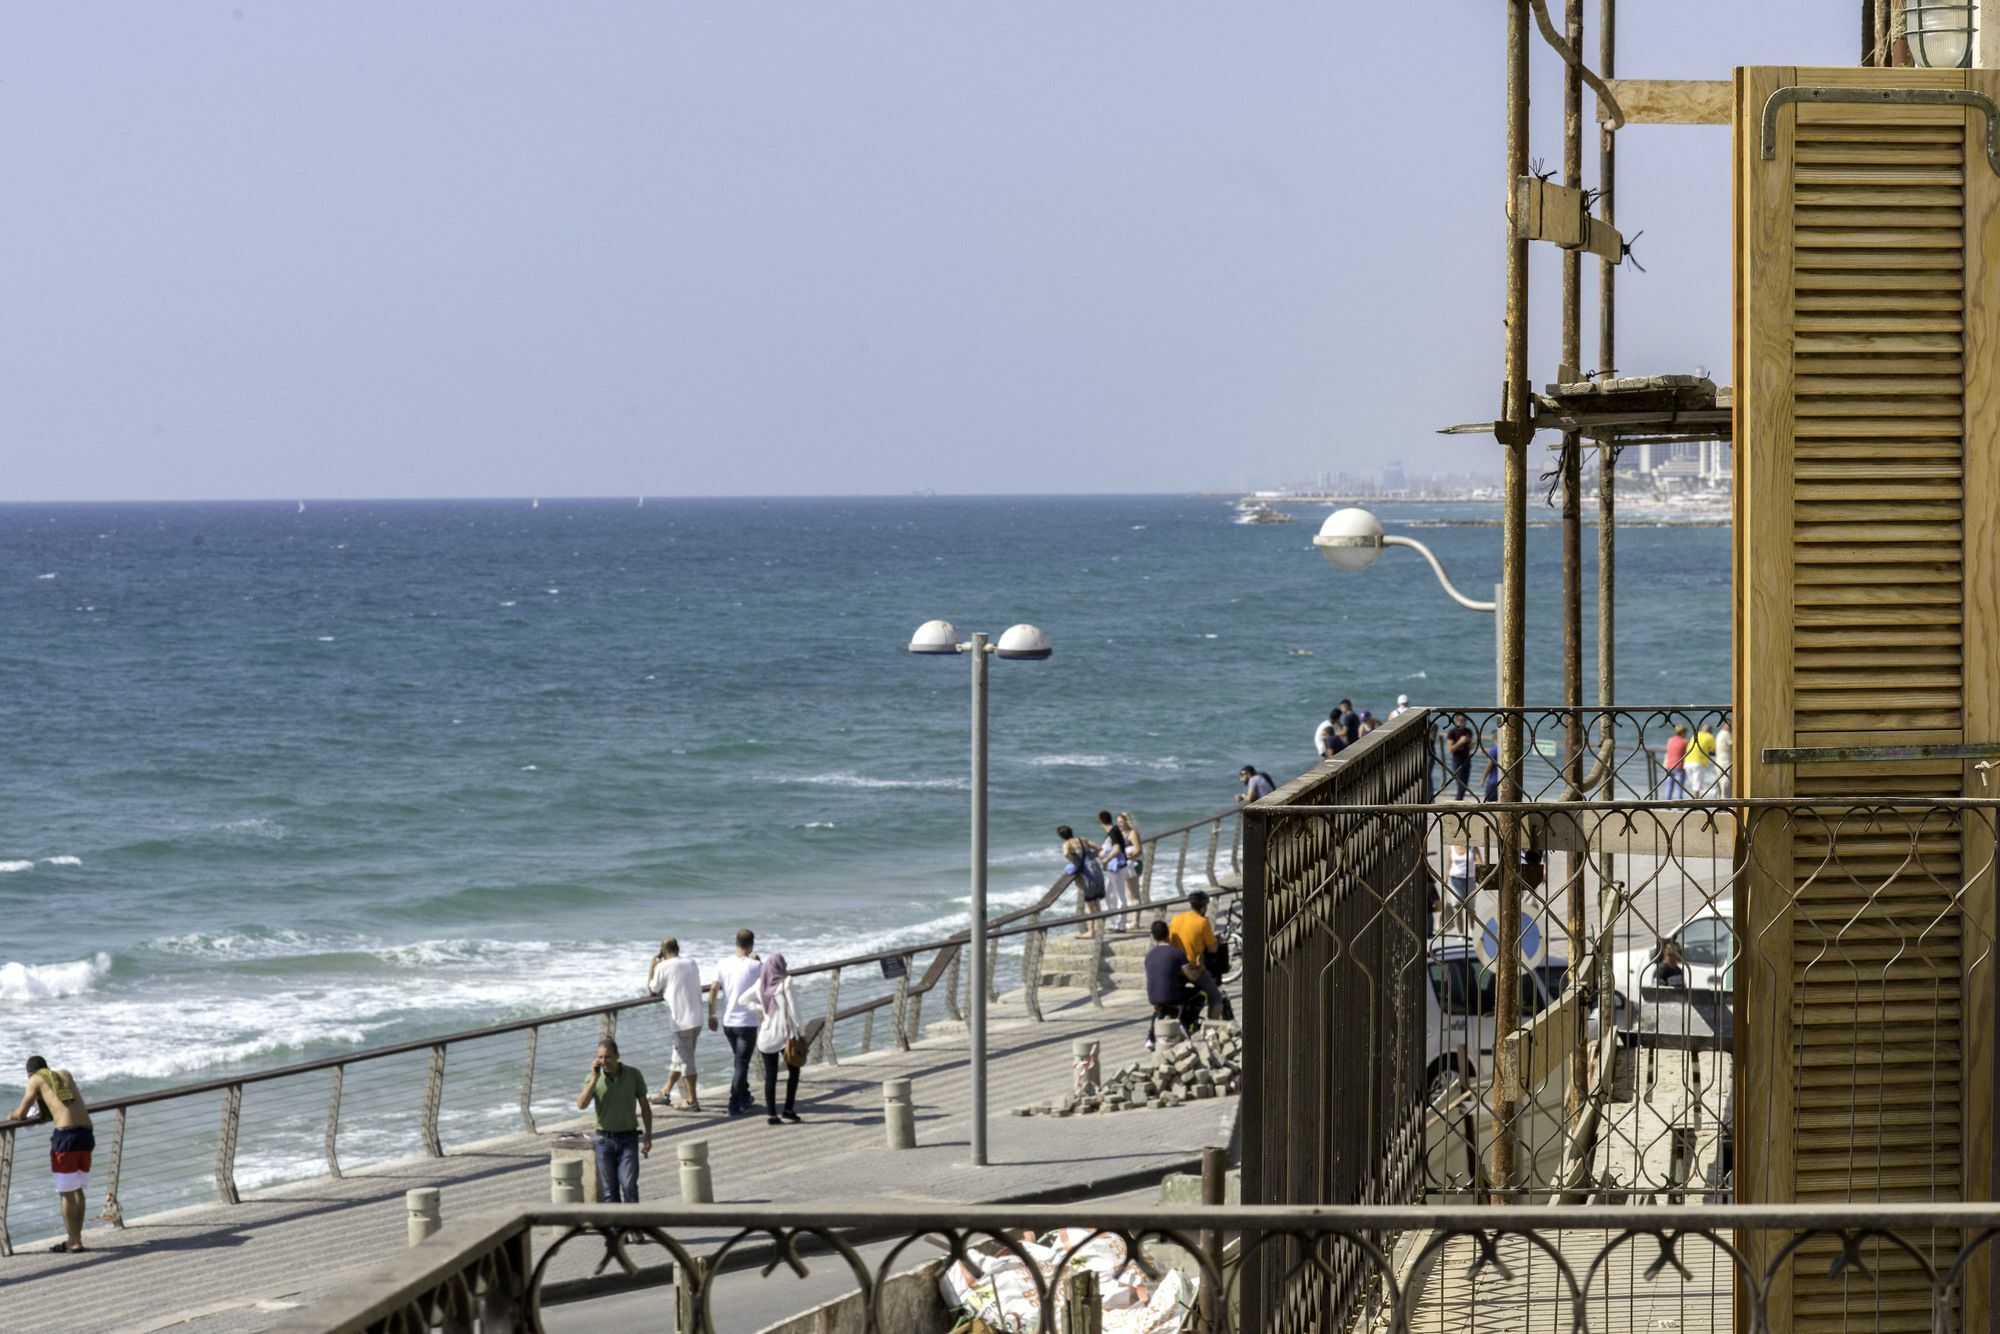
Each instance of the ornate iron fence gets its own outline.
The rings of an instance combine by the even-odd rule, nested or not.
[[[640,996],[608,1003],[99,1101],[90,1107],[103,1145],[96,1176],[105,1195],[101,1219],[122,1228],[126,1217],[211,1199],[234,1205],[245,1190],[407,1157],[438,1156],[499,1133],[515,1108],[520,1130],[534,1133],[540,1119],[574,1117],[569,1087],[601,1038],[618,1034],[629,1050],[666,1050],[672,1038],[658,997]],[[801,1005],[817,1007],[806,1031],[815,1064],[885,1046],[905,1049],[923,1033],[926,1002],[936,997],[948,1018],[963,1018],[968,970],[961,963],[968,931],[947,937],[794,969]],[[1240,809],[1232,808],[1153,834],[1148,841],[1141,905],[1156,911],[1181,903],[1197,888],[1224,896],[1240,862]],[[1003,954],[1018,967],[1018,984],[1030,1017],[1040,1022],[1042,960],[1048,933],[1113,914],[1049,915],[1071,890],[1074,879],[1064,874],[1035,903],[992,919],[989,929],[991,998],[1000,998]],[[13,1253],[9,1206],[14,1164],[45,1152],[48,1131],[44,1122],[0,1122],[0,1257]],[[24,1236],[55,1235],[61,1227],[45,1193],[39,1191]]]
[[[1923,1313],[1949,1321],[1968,1272],[1989,1262],[2000,1237],[2000,1206],[1937,1204],[1585,1207],[1560,1212],[1524,1207],[1210,1207],[974,1206],[885,1208],[831,1204],[799,1207],[568,1207],[486,1216],[457,1223],[274,1328],[285,1334],[412,1334],[538,1330],[551,1275],[577,1265],[657,1294],[657,1326],[687,1334],[716,1330],[731,1273],[756,1268],[764,1285],[826,1266],[853,1279],[847,1327],[904,1334],[952,1328],[953,1310],[934,1292],[929,1310],[886,1309],[893,1276],[926,1259],[971,1281],[1003,1274],[1019,1324],[1007,1322],[997,1283],[990,1328],[1098,1328],[1086,1318],[1058,1324],[1052,1312],[1104,1315],[1104,1294],[1159,1296],[1170,1285],[1183,1323],[1159,1325],[1214,1334],[1272,1329],[1253,1312],[1249,1283],[1266,1272],[1294,1286],[1332,1283],[1336,1274],[1357,1275],[1356,1327],[1401,1331],[1500,1329],[1532,1331],[1772,1329],[1773,1294],[1799,1266],[1825,1274],[1844,1299],[1847,1324],[1871,1327],[1902,1295],[1885,1291],[1883,1276],[1898,1267],[1914,1275]],[[878,1260],[862,1256],[863,1240],[891,1243]],[[547,1239],[529,1252],[533,1230]]]
[[[1404,1204],[1420,1198],[1424,1126],[1424,921],[1427,916],[1423,816],[1396,817],[1399,805],[1420,812],[1428,796],[1429,723],[1416,711],[1380,727],[1327,762],[1252,806],[1246,818],[1244,930],[1246,1044],[1243,1199],[1259,1203]],[[1364,1276],[1355,1254],[1345,1255],[1323,1284],[1295,1268],[1255,1267],[1246,1284],[1251,1329],[1336,1328],[1361,1298]]]

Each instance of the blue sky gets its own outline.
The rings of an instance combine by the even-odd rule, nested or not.
[[[1204,3],[526,4],[14,3],[0,16],[0,414],[7,499],[1174,490],[1258,484],[1399,460],[1418,470],[1492,467],[1491,441],[1434,437],[1436,426],[1494,413],[1501,344],[1503,6],[1496,0],[1381,6]],[[1623,371],[1728,370],[1728,129],[1640,127],[1621,139],[1620,218],[1648,269],[1620,281]],[[1847,3],[1625,4],[1621,74],[1720,78],[1741,63],[1853,64],[1859,23]],[[1553,375],[1557,252],[1537,247],[1535,377]],[[1536,156],[1560,160],[1558,65],[1537,43]]]

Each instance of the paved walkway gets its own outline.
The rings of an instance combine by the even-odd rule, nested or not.
[[[1106,1068],[1142,1055],[1147,1007],[1131,993],[1112,992],[1097,1009],[1082,992],[1043,990],[1046,1023],[1032,1024],[1014,1002],[994,1006],[991,1032],[989,1168],[966,1166],[970,1095],[960,1032],[928,1037],[909,1052],[881,1051],[807,1068],[799,1092],[804,1125],[769,1126],[761,1115],[737,1119],[662,1111],[655,1117],[659,1140],[642,1170],[641,1199],[678,1200],[675,1139],[692,1134],[708,1140],[717,1200],[742,1203],[813,1199],[992,1202],[1100,1193],[1189,1168],[1203,1147],[1229,1142],[1238,1099],[1225,1097],[1169,1109],[1085,1117],[1013,1117],[1011,1108],[1048,1101],[1070,1087],[1072,1038],[1100,1039]],[[352,1267],[392,1254],[405,1245],[405,1190],[440,1185],[447,1218],[477,1210],[526,1206],[549,1199],[547,1136],[518,1135],[439,1159],[420,1159],[262,1192],[233,1207],[212,1205],[136,1220],[123,1231],[101,1229],[85,1235],[95,1252],[82,1257],[27,1253],[0,1261],[0,1330],[234,1331],[263,1329],[335,1286]],[[920,1148],[895,1154],[885,1148],[880,1082],[895,1075],[912,1078]]]

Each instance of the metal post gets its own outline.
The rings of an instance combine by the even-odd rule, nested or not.
[[[1504,701],[1506,673],[1506,646],[1505,637],[1506,617],[1504,609],[1506,598],[1504,584],[1495,583],[1493,600],[1496,703]]]
[[[1606,443],[1598,449],[1598,579],[1597,602],[1598,664],[1598,706],[1609,710],[1614,700],[1615,636],[1615,481],[1616,447]],[[1598,369],[1601,377],[1609,378],[1616,374],[1615,320],[1616,264],[1602,259],[1599,270]],[[1615,223],[1616,132],[1607,125],[1599,130],[1598,210],[1606,224]],[[1599,28],[1599,74],[1607,80],[1614,76],[1616,0],[1601,0]],[[1612,720],[1606,714],[1605,725],[1608,738]],[[1615,745],[1608,753],[1615,758]]]
[[[337,1179],[342,1176],[337,1151],[337,1146],[344,1081],[344,1065],[336,1065],[331,1073],[327,1118],[324,1140],[324,1150],[329,1176]]]
[[[524,1129],[528,1134],[538,1133],[532,1109],[533,1090],[538,1044],[539,1027],[531,1027],[527,1031],[523,1065],[523,1074],[519,1097],[519,1108]]]
[[[972,775],[970,854],[970,944],[973,960],[969,1005],[971,1084],[971,1161],[977,1167],[988,1163],[987,1120],[987,1009],[990,981],[987,928],[987,883],[988,635],[976,632],[972,637],[971,741]]]
[[[105,1202],[100,1218],[121,1229],[125,1228],[125,1221],[118,1195],[122,1165],[123,1148],[127,1129],[127,1108],[120,1107],[117,1111],[107,1175]]]
[[[7,1225],[7,1220],[15,1147],[16,1131],[11,1128],[0,1131],[0,1257],[8,1257],[14,1254]]]
[[[439,1122],[445,1070],[446,1048],[442,1043],[431,1046],[420,1129],[427,1153],[434,1158],[444,1156],[439,1135]]]
[[[239,1204],[240,1200],[233,1173],[239,1125],[242,1094],[242,1084],[230,1084],[224,1090],[221,1107],[221,1121],[215,1172],[219,1199],[226,1204]]]
[[[1222,1306],[1216,1291],[1224,1264],[1224,1242],[1221,1230],[1207,1229],[1202,1232],[1199,1239],[1201,1249],[1211,1268],[1203,1274],[1198,1293],[1198,1305],[1203,1331],[1213,1331],[1219,1328],[1218,1313]],[[1219,1212],[1226,1204],[1227,1151],[1213,1146],[1203,1148],[1201,1159],[1201,1196],[1203,1205]]]
[[[1529,169],[1528,0],[1507,0],[1507,115],[1505,189],[1508,212],[1506,270],[1505,417],[1496,433],[1504,451],[1503,592],[1497,615],[1502,627],[1502,708],[1513,710],[1503,715],[1501,741],[1501,797],[1504,803],[1518,801],[1521,795],[1522,707],[1524,699],[1527,453],[1533,434],[1527,360],[1528,243],[1513,223],[1514,185]],[[1495,1009],[1498,1054],[1519,1027],[1521,816],[1510,811],[1500,817],[1499,929]],[[1514,1182],[1514,1079],[1502,1069],[1491,1086],[1495,1128],[1492,1158],[1494,1184],[1502,1199],[1509,1199]]]
[[[1580,800],[1585,739],[1582,705],[1581,467],[1582,437],[1572,430],[1563,436],[1561,459],[1562,517],[1564,763],[1564,801]],[[1563,250],[1560,379],[1570,383],[1580,378],[1582,252]],[[1564,185],[1582,188],[1582,79],[1578,64],[1564,64]],[[1581,981],[1575,974],[1585,956],[1584,859],[1573,851],[1566,856],[1567,915],[1565,925],[1574,986]],[[1572,1132],[1580,1126],[1589,1069],[1588,1022],[1581,1006],[1577,1006],[1566,1099],[1566,1122]],[[1565,0],[1565,39],[1580,61],[1583,49],[1583,0]]]
[[[839,1065],[835,1040],[835,1029],[838,1011],[838,1000],[842,970],[834,969],[829,983],[827,1016],[821,1031],[821,1057],[827,1064]]]

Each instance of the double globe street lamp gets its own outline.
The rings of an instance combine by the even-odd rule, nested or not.
[[[968,946],[971,956],[968,1020],[971,1070],[971,1150],[973,1166],[987,1166],[986,1007],[989,987],[987,943],[987,784],[988,750],[987,711],[989,657],[1035,661],[1048,659],[1053,651],[1043,631],[1030,624],[1016,624],[1004,632],[995,646],[983,631],[964,641],[950,621],[931,620],[919,627],[909,644],[911,654],[949,656],[966,653],[971,655],[971,763],[970,926]]]
[[[1466,609],[1493,615],[1495,630],[1495,700],[1499,702],[1504,658],[1502,639],[1503,618],[1498,614],[1503,595],[1503,585],[1495,584],[1493,601],[1481,601],[1466,597],[1453,585],[1434,552],[1422,542],[1403,536],[1385,534],[1381,521],[1369,511],[1358,508],[1342,508],[1327,517],[1313,543],[1338,570],[1358,571],[1376,562],[1385,547],[1400,546],[1415,550],[1427,560],[1447,595]]]

